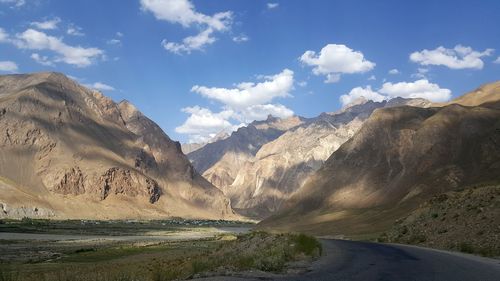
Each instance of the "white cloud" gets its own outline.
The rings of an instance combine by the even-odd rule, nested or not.
[[[498,57],[497,58],[494,62],[493,60],[493,63],[498,64],[500,64],[500,56]]]
[[[27,3],[26,2],[25,0],[0,0],[0,3],[3,4],[7,4],[12,5],[11,8],[18,8],[23,6]]]
[[[33,26],[38,29],[47,30],[53,30],[58,28],[58,26],[57,26],[61,21],[61,19],[57,17],[55,18],[53,18],[53,19],[40,22],[33,22],[29,24],[32,26]]]
[[[453,69],[483,69],[484,63],[480,57],[489,56],[493,53],[494,49],[487,49],[483,52],[475,51],[470,47],[466,47],[461,45],[457,45],[452,49],[447,49],[441,46],[433,50],[429,50],[425,49],[421,51],[410,54],[410,60],[421,65],[441,65]]]
[[[80,27],[74,25],[70,25],[67,30],[66,32],[68,35],[75,36],[85,36],[85,35]]]
[[[30,57],[38,63],[47,66],[52,66],[55,64],[46,56],[42,56],[37,53],[33,53]]]
[[[371,89],[371,86],[366,86],[365,88],[359,87],[354,88],[347,94],[340,96],[340,100],[343,106],[345,106],[361,98],[363,98],[367,100],[372,100],[376,102],[380,102],[388,98]]]
[[[101,91],[115,91],[115,88],[111,86],[101,82],[96,82],[92,84],[84,84],[86,87]]]
[[[204,142],[211,138],[212,134],[225,130],[232,131],[234,127],[228,120],[235,113],[230,110],[225,110],[218,113],[214,113],[208,109],[197,106],[192,107],[187,107],[182,109],[183,112],[190,114],[187,120],[180,126],[174,129],[176,132],[182,134],[189,134],[191,142]]]
[[[86,48],[78,46],[70,46],[63,42],[62,39],[48,35],[43,32],[32,29],[27,29],[25,32],[16,34],[15,38],[11,39],[7,38],[5,41],[13,44],[20,49],[35,50],[49,50],[54,52],[57,56],[49,60],[47,57],[46,63],[49,61],[54,62],[61,62],[79,67],[85,67],[91,65],[93,61],[104,56],[104,51],[97,48]]]
[[[289,93],[293,87],[293,71],[286,69],[280,73],[272,76],[267,76],[265,81],[259,83],[245,82],[238,84],[236,88],[229,89],[227,88],[210,88],[203,86],[195,86],[190,90],[210,99],[216,100],[224,104],[233,108],[242,109],[250,106],[267,103],[273,99],[279,97],[284,97],[289,96]]]
[[[301,87],[306,87],[308,83],[307,81],[301,81],[296,84]]]
[[[202,31],[198,34],[194,36],[189,36],[183,39],[182,43],[169,42],[164,39],[161,44],[167,50],[176,54],[180,54],[185,53],[190,54],[194,50],[202,50],[205,45],[209,45],[215,42],[216,38],[212,36],[213,30],[214,29],[208,28]]]
[[[382,88],[377,91],[372,90],[371,86],[353,88],[349,93],[343,95],[339,98],[343,106],[345,106],[362,98],[368,100],[372,100],[376,102],[380,102],[384,100],[389,100],[396,97],[409,98],[422,98],[434,102],[441,102],[448,101],[451,97],[451,92],[449,89],[441,88],[439,85],[431,83],[428,80],[422,79],[414,82],[405,82],[393,83],[387,82],[383,84]]]
[[[223,110],[221,112],[215,113],[207,109],[196,106],[183,109],[183,112],[191,114],[181,127],[176,128],[176,132],[189,135],[190,141],[198,140],[203,138],[208,139],[212,134],[217,133],[224,129],[230,131],[235,129],[242,125],[253,121],[266,119],[269,114],[278,117],[285,118],[293,115],[293,111],[281,104],[273,104],[272,102],[275,98],[286,97],[290,96],[289,92],[293,89],[294,80],[292,71],[285,68],[282,72],[271,76],[263,76],[264,81],[258,83],[250,82],[243,82],[238,84],[233,88],[219,88],[194,85],[191,90],[211,100],[221,102]]]
[[[279,7],[279,3],[267,3],[267,8],[270,9],[274,9]]]
[[[314,67],[312,72],[316,75],[325,75],[326,77],[325,83],[330,83],[339,82],[341,74],[363,73],[371,70],[375,67],[375,63],[366,60],[361,52],[355,51],[344,45],[329,44],[322,48],[319,54],[310,50],[306,51],[300,58],[300,61],[305,64]]]
[[[121,32],[116,32],[116,36],[118,37],[122,37],[125,35]]]
[[[451,96],[451,92],[449,89],[441,88],[438,84],[430,83],[427,79],[423,79],[413,82],[409,82],[389,83],[391,82],[384,83],[382,87],[379,92],[386,95],[390,98],[398,97],[409,98],[423,98],[433,102],[443,102],[449,100]]]
[[[234,118],[244,123],[249,123],[255,120],[264,120],[270,115],[281,118],[285,118],[293,116],[294,112],[290,109],[280,104],[260,104],[258,105],[253,105],[241,110],[241,113],[235,114]]]
[[[237,43],[240,43],[249,41],[249,37],[248,36],[244,34],[240,34],[240,35],[233,37],[232,40]]]
[[[16,72],[18,69],[18,67],[16,63],[12,61],[0,61],[0,71],[5,72]]]
[[[167,50],[177,54],[185,53],[189,54],[194,50],[202,50],[204,46],[214,43],[216,39],[213,35],[214,32],[223,32],[229,30],[232,24],[233,14],[229,11],[217,13],[211,16],[200,13],[196,11],[193,4],[188,0],[141,0],[141,8],[143,11],[150,12],[154,15],[156,19],[170,22],[180,24],[184,27],[190,27],[194,25],[202,29],[197,35],[187,37],[183,39],[182,43],[171,42],[165,39],[162,42],[162,46]]]
[[[400,74],[400,71],[397,69],[392,69],[388,71],[388,74],[395,75]]]
[[[371,80],[376,80],[376,76],[375,75],[371,75],[368,79],[368,80],[373,81]]]

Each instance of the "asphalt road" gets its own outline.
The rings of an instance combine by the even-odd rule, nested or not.
[[[429,249],[411,246],[339,240],[322,240],[323,248],[326,255],[312,264],[309,272],[296,276],[271,276],[256,278],[249,277],[245,278],[225,277],[201,279],[204,280],[310,280],[319,281],[326,280],[393,281],[411,280],[418,281],[500,281],[500,260],[490,259],[469,255]]]

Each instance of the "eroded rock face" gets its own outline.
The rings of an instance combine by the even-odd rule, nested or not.
[[[116,195],[120,194],[130,196],[132,197],[141,196],[147,197],[150,203],[155,203],[161,197],[161,190],[156,181],[129,170],[115,167],[113,167],[105,172],[99,179],[99,186],[98,190],[100,195],[100,199],[105,200],[111,193]]]
[[[53,189],[54,192],[64,194],[64,195],[68,194],[77,195],[85,193],[84,176],[82,172],[79,167],[75,167],[70,169],[67,173],[65,173],[59,184]]]

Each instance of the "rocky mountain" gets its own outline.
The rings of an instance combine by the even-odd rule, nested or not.
[[[304,231],[320,234],[342,234],[355,235],[379,232],[389,228],[395,220],[406,215],[423,202],[435,195],[477,184],[500,181],[500,93],[498,82],[483,87],[462,97],[447,105],[440,107],[423,108],[404,106],[376,109],[355,135],[336,150],[319,170],[290,198],[279,212],[261,223],[261,227],[272,227],[276,229]]]
[[[290,129],[276,139],[263,145],[254,158],[248,159],[239,170],[233,183],[229,186],[223,186],[222,190],[231,199],[232,207],[244,215],[260,219],[265,218],[279,209],[282,203],[304,184],[305,180],[318,169],[338,147],[354,135],[359,129],[363,123],[376,108],[396,106],[407,104],[424,107],[430,105],[428,101],[420,99],[406,99],[398,98],[389,101],[377,102],[365,100],[358,100],[335,113],[324,113],[314,118],[303,118],[304,122],[298,126]]]
[[[253,158],[259,149],[265,144],[277,138],[287,130],[296,126],[303,122],[302,118],[298,117],[293,117],[286,119],[281,119],[270,116],[265,121],[255,121],[247,126],[240,128],[230,136],[222,140],[207,144],[202,148],[188,154],[188,156],[196,170],[202,174],[206,179],[219,188],[223,188],[233,183],[237,173],[245,162]]]
[[[117,104],[100,93],[83,87],[60,73],[38,73],[26,75],[0,75],[0,201],[2,208],[1,217],[37,216],[42,217],[53,216],[59,218],[156,218],[172,216],[207,218],[227,218],[235,216],[225,196],[196,172],[180,148],[180,144],[171,140],[158,126],[126,101]]]

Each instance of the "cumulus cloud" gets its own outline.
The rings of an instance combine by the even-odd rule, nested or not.
[[[71,46],[63,42],[62,39],[48,35],[46,33],[32,29],[27,29],[26,31],[16,34],[14,38],[11,38],[7,35],[1,35],[4,30],[0,31],[0,42],[9,42],[21,49],[34,50],[46,50],[54,52],[56,56],[50,59],[47,56],[44,61],[47,63],[61,62],[79,67],[86,67],[92,64],[95,60],[104,56],[104,51],[97,48],[86,48],[79,46]],[[33,59],[42,58],[37,54],[31,56]],[[2,36],[6,36],[3,40]]]
[[[380,102],[388,98],[371,89],[371,86],[366,86],[365,88],[359,87],[354,88],[347,94],[340,96],[340,100],[343,106],[345,106],[361,98],[368,100],[372,100],[376,102]]]
[[[0,71],[3,72],[16,72],[18,69],[18,67],[16,63],[12,61],[0,61]]]
[[[498,64],[500,64],[500,56],[498,57],[497,58],[493,63]]]
[[[480,59],[485,56],[489,56],[493,53],[494,49],[487,49],[482,52],[476,51],[469,47],[458,45],[452,49],[448,49],[441,46],[433,50],[428,50],[426,49],[410,54],[410,60],[421,65],[440,65],[445,66],[451,69],[482,69],[485,63]]]
[[[92,84],[84,84],[86,87],[101,91],[115,91],[115,88],[111,86],[101,82],[96,82]]]
[[[179,24],[186,28],[193,26],[201,28],[201,30],[197,35],[185,37],[181,43],[171,42],[166,39],[162,40],[162,46],[167,50],[176,54],[189,53],[194,50],[202,50],[204,46],[214,43],[217,39],[212,34],[216,32],[223,32],[229,30],[232,24],[233,14],[229,11],[217,13],[211,16],[200,13],[196,11],[194,5],[188,0],[141,0],[141,8],[143,11],[150,12],[154,15],[156,19],[165,21],[176,24]]]
[[[240,34],[240,35],[233,37],[232,40],[237,43],[240,43],[249,41],[249,37],[248,36],[244,34]]]
[[[392,69],[387,72],[392,75],[400,74],[400,71],[397,69]]]
[[[376,76],[375,75],[371,75],[368,79],[368,80],[373,81],[371,80],[376,80]]]
[[[378,91],[372,90],[371,86],[366,86],[365,88],[359,87],[354,88],[347,94],[341,95],[340,100],[343,106],[350,104],[361,98],[368,100],[372,100],[376,102],[380,102],[384,100],[389,100],[396,97],[409,98],[422,98],[434,102],[441,102],[448,101],[451,97],[451,91],[445,88],[441,88],[438,84],[430,83],[426,78],[412,82],[404,82],[392,83],[388,82],[384,83]]]
[[[58,28],[58,26],[57,26],[61,21],[61,19],[57,17],[55,18],[53,18],[53,19],[40,22],[34,22],[30,23],[30,25],[38,29],[47,30],[53,30]]]
[[[176,128],[176,132],[189,135],[190,141],[199,140],[203,138],[207,139],[224,129],[230,131],[240,126],[251,122],[255,120],[261,120],[266,119],[268,115],[284,118],[289,117],[293,115],[293,111],[284,105],[272,103],[273,100],[277,98],[289,97],[294,84],[293,71],[286,69],[275,75],[261,77],[265,81],[257,82],[243,82],[238,84],[233,88],[227,88],[209,87],[196,85],[192,87],[191,91],[199,94],[211,100],[221,103],[223,111],[215,113],[206,108],[196,107],[183,108],[183,112],[191,114],[182,126]]]
[[[182,134],[188,134],[190,137],[190,142],[204,142],[211,138],[213,134],[226,130],[230,132],[234,129],[234,125],[229,120],[234,113],[232,110],[224,110],[218,113],[215,113],[208,109],[197,106],[193,107],[187,107],[182,109],[182,112],[190,114],[186,121],[180,126],[175,129],[176,132]]]
[[[267,3],[267,8],[270,9],[274,9],[279,7],[279,3]]]
[[[236,88],[221,88],[200,86],[196,85],[190,90],[200,94],[203,96],[220,102],[231,107],[240,109],[251,106],[266,103],[277,97],[284,97],[289,96],[289,92],[293,86],[293,71],[286,69],[280,73],[272,76],[267,76],[265,81],[259,83],[245,82],[238,84]]]
[[[413,82],[409,82],[389,83],[391,82],[384,83],[382,87],[379,92],[386,95],[390,98],[398,97],[409,98],[423,98],[433,102],[443,102],[449,100],[451,96],[451,92],[449,89],[441,88],[438,84],[430,83],[427,79],[423,79]]]
[[[355,51],[344,45],[333,44],[329,44],[322,48],[319,54],[314,51],[308,50],[300,57],[300,61],[305,64],[313,67],[313,73],[316,75],[325,75],[326,77],[325,83],[330,83],[339,82],[341,74],[363,73],[371,70],[375,67],[375,63],[372,62],[365,59],[363,53]]]

